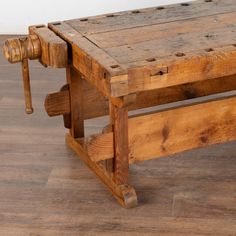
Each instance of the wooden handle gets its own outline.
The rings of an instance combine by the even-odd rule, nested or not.
[[[41,57],[41,46],[40,41],[37,35],[29,35],[29,36],[21,38],[17,38],[9,39],[5,42],[5,44],[3,48],[3,53],[5,57],[10,63],[14,63],[21,62],[22,66],[23,85],[24,89],[25,105],[25,110],[27,114],[32,114],[33,112],[31,93],[30,82],[29,70],[28,59],[36,59]]]
[[[24,89],[25,103],[25,111],[27,114],[31,114],[33,113],[32,100],[31,96],[30,79],[29,72],[28,59],[23,59],[22,62],[22,67],[23,85]]]
[[[10,63],[14,63],[21,62],[22,66],[22,70],[24,89],[25,103],[26,109],[26,113],[29,114],[33,113],[32,102],[31,98],[30,81],[29,70],[28,59],[40,59],[41,64],[45,66],[50,66],[56,68],[66,68],[68,64],[68,56],[67,43],[59,37],[52,31],[47,27],[43,25],[37,26],[31,26],[29,29],[29,35],[25,37],[8,39],[5,43],[3,49],[3,53],[5,57]]]

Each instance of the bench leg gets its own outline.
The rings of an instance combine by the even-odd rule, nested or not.
[[[67,135],[66,136],[66,142],[67,144],[80,158],[97,176],[106,186],[108,189],[113,195],[117,200],[119,204],[125,208],[131,208],[136,206],[137,204],[137,198],[135,190],[130,186],[127,184],[118,184],[114,181],[102,165],[91,160],[86,151],[81,143],[69,134]]]
[[[69,66],[66,71],[67,81],[69,85],[70,93],[71,113],[71,127],[70,132],[72,136],[72,137],[77,138],[84,137],[84,128],[83,107],[83,81],[81,75],[77,71],[76,72],[72,66]]]
[[[82,143],[78,139],[84,137],[84,129],[83,106],[83,81],[80,74],[71,66],[67,68],[67,80],[70,90],[70,98],[71,110],[70,119],[71,123],[70,134],[66,135],[66,143],[97,176],[107,187],[114,196],[123,207],[128,208],[135,207],[137,204],[137,198],[135,190],[130,186],[128,184],[128,172],[129,168],[128,149],[128,115],[127,108],[118,108],[111,104],[110,107],[111,123],[114,131],[115,151],[114,149],[115,156],[113,159],[106,162],[105,169],[102,164],[92,161]]]
[[[111,115],[113,122],[114,144],[114,179],[117,184],[127,184],[128,182],[129,170],[129,157],[128,136],[128,109],[127,107],[123,107],[119,108],[111,104]]]
[[[105,160],[105,166],[106,170],[109,174],[111,177],[112,179],[114,176],[114,158],[112,159]],[[110,121],[110,125],[107,127],[105,127],[110,129],[105,131],[106,132],[111,132],[113,131],[114,123],[114,119],[113,114],[114,114],[113,110],[113,106],[111,102],[109,102],[109,109]]]

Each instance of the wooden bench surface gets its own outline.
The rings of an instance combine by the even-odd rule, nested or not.
[[[117,97],[140,91],[156,89],[208,79],[236,74],[236,0],[201,0],[192,2],[116,13],[49,24],[49,27],[66,40],[72,44],[73,65],[79,70],[100,89],[112,96]]]

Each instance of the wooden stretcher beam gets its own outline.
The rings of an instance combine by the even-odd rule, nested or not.
[[[129,144],[129,162],[131,163],[166,156],[184,151],[215,144],[231,141],[236,139],[236,97],[222,98],[221,99],[182,107],[145,115],[130,118],[128,122]],[[95,135],[86,139],[82,139],[84,148],[93,161],[98,161],[113,158],[114,153],[113,144],[113,133],[109,132],[101,135]]]
[[[128,105],[129,111],[133,110],[175,102],[209,95],[234,90],[236,90],[236,75],[232,75],[234,76],[230,76],[209,80],[201,81],[189,84],[185,84],[156,90],[140,92],[136,94],[136,101]],[[106,115],[110,114],[109,113],[109,104],[108,99],[103,96],[94,86],[90,85],[87,81],[83,80],[83,93],[86,98],[84,101],[84,119],[88,119]],[[45,109],[49,116],[53,116],[62,115],[70,113],[69,94],[69,88],[66,88],[68,92],[64,91],[56,93],[49,94],[45,101]]]

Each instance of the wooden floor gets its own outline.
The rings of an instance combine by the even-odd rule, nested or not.
[[[138,194],[139,204],[138,208],[127,210],[121,208],[105,188],[78,158],[64,145],[64,135],[66,131],[63,126],[61,117],[57,118],[49,118],[44,111],[43,104],[45,95],[50,92],[57,91],[65,81],[64,70],[45,69],[36,62],[31,63],[32,88],[35,113],[31,116],[24,115],[24,105],[20,67],[19,64],[13,65],[8,64],[0,54],[0,236],[7,236],[44,236],[51,235],[55,236],[86,235],[142,235],[175,236],[210,235],[215,236],[222,235],[236,235],[236,142],[213,146],[205,149],[191,151],[172,157],[149,161],[131,166],[131,173],[130,182],[135,188]],[[93,133],[106,125],[107,117],[95,120],[90,120],[86,122],[87,133]],[[7,37],[0,36],[0,47],[3,41]]]

